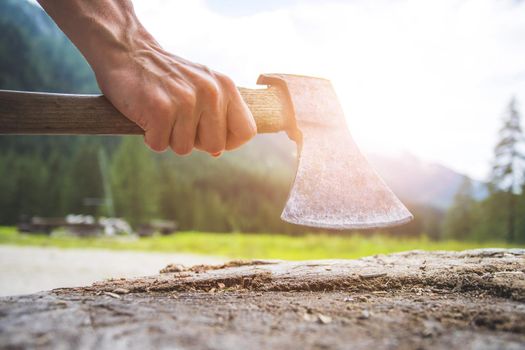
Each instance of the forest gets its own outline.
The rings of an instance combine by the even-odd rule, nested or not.
[[[157,154],[148,150],[140,137],[32,136],[0,136],[0,225],[12,225],[30,216],[61,217],[72,213],[100,216],[115,216],[124,218],[135,227],[152,219],[165,219],[177,221],[180,230],[220,232],[258,232],[299,234],[315,230],[283,223],[279,218],[294,174],[296,146],[283,135],[258,137],[242,149],[215,159],[196,151],[190,157],[178,157],[170,153]],[[389,229],[388,233],[415,236],[423,234],[433,239],[449,238],[478,241],[499,239],[511,242],[525,242],[525,199],[523,175],[525,171],[525,149],[518,102],[512,99],[504,115],[499,144],[495,146],[492,176],[487,182],[489,196],[480,200],[474,198],[468,177],[457,193],[453,205],[446,211],[402,198],[415,215],[415,221],[405,226]],[[0,89],[73,93],[99,93],[95,78],[83,57],[41,9],[27,1],[7,0],[0,3]]]
[[[502,126],[499,132],[499,140],[494,149],[494,155],[490,180],[488,184],[489,194],[485,199],[478,201],[473,199],[471,182],[466,179],[456,194],[454,203],[449,209],[444,224],[443,233],[444,237],[462,240],[487,240],[493,237],[497,237],[508,242],[525,242],[525,135],[522,128],[521,115],[517,108],[517,101],[512,97],[504,114]]]

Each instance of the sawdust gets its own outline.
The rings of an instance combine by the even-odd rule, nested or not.
[[[423,288],[456,292],[474,291],[525,302],[525,260],[521,251],[508,251],[504,256],[491,252],[485,252],[480,255],[473,255],[472,251],[461,253],[431,253],[413,252],[373,257],[357,260],[342,260],[311,262],[243,261],[234,261],[221,265],[199,265],[189,268],[180,269],[178,265],[171,265],[162,270],[162,275],[136,279],[121,279],[101,282],[82,289],[84,291],[113,291],[121,287],[133,293],[157,292],[208,291],[212,288],[237,290],[303,292],[317,292],[336,291],[381,293],[396,290],[415,290]],[[226,287],[219,288],[219,283]]]
[[[275,261],[255,260],[233,260],[223,264],[215,265],[211,265],[203,264],[187,267],[181,264],[170,264],[164,268],[160,270],[160,273],[169,273],[188,272],[192,272],[199,273],[208,271],[213,270],[219,270],[227,268],[234,267],[253,265],[264,265],[276,263]]]

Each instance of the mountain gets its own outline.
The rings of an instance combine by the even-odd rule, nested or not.
[[[367,154],[369,161],[392,189],[396,193],[402,198],[413,203],[424,204],[430,205],[443,210],[448,208],[452,203],[455,195],[461,184],[467,176],[450,169],[445,166],[438,164],[426,162],[408,153],[405,153],[394,156],[387,156],[376,154]],[[473,185],[473,194],[476,199],[484,199],[488,194],[486,186],[483,182],[470,179]]]
[[[443,165],[427,162],[409,153],[388,156],[374,153],[365,153],[368,161],[394,192],[403,200],[411,203],[430,206],[440,210],[445,210],[452,204],[455,195],[461,184],[468,177]],[[294,169],[295,146],[283,133],[278,135],[271,135],[259,136],[237,153],[234,158],[242,157],[243,161],[250,162],[250,159],[257,159],[269,165],[274,164],[286,168],[288,174],[293,173]],[[484,199],[488,193],[485,183],[471,179],[473,187],[473,196],[477,199]]]
[[[0,75],[0,88],[5,89],[35,91],[81,93],[95,93],[99,91],[92,70],[79,52],[43,10],[36,5],[25,0],[1,0],[0,5]]]

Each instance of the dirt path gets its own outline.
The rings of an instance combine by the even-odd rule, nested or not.
[[[219,258],[190,254],[168,254],[131,252],[89,249],[66,249],[10,246],[4,245],[0,247],[0,296],[27,294],[60,287],[70,287],[88,285],[94,282],[113,277],[135,277],[151,275],[158,272],[159,266],[163,266],[173,262],[187,265],[220,263],[224,260]]]
[[[160,274],[148,278],[111,280],[84,288],[64,289],[29,296],[0,298],[0,344],[6,347],[79,348],[120,349],[128,348],[233,349],[457,349],[525,349],[525,250],[475,250],[456,253],[448,252],[429,253],[413,252],[353,260],[294,262],[236,262],[218,266],[202,266],[189,268],[173,265]]]

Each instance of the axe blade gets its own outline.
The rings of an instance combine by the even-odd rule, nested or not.
[[[402,224],[411,220],[413,216],[389,188],[371,166],[355,144],[347,127],[345,118],[337,97],[329,81],[324,79],[285,75],[265,75],[260,78],[258,82],[286,87],[291,103],[295,120],[295,132],[289,132],[297,142],[299,156],[297,173],[286,205],[280,218],[293,224],[333,229],[353,229],[378,228]]]

